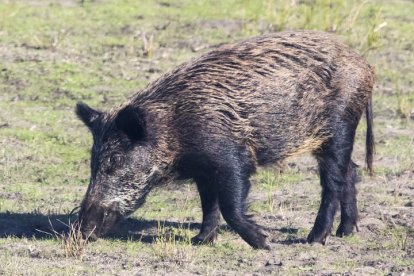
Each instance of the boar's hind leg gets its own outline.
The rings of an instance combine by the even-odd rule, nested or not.
[[[216,239],[218,230],[218,226],[220,218],[217,191],[214,185],[210,185],[209,181],[206,179],[196,179],[198,189],[200,196],[203,214],[203,219],[201,229],[199,234],[192,238],[192,243],[197,244],[212,243]]]
[[[348,169],[350,164],[356,125],[345,120],[336,124],[336,132],[333,137],[328,140],[315,154],[318,160],[320,175],[320,180],[322,188],[322,197],[320,207],[315,222],[314,226],[307,239],[309,243],[316,242],[325,243],[326,237],[330,234],[335,214],[340,201],[343,207],[347,208],[348,203],[344,201],[352,198],[352,188],[349,192],[346,197],[343,197],[343,191],[348,189],[347,178]],[[351,202],[349,206],[353,204]]]
[[[222,167],[218,177],[217,186],[218,184],[220,210],[225,220],[244,240],[254,248],[263,249],[271,249],[267,241],[267,235],[262,228],[253,221],[251,219],[246,213],[246,205],[245,201],[249,191],[250,185],[249,179],[250,175],[249,170],[242,169],[244,167],[233,159],[226,165]]]
[[[357,224],[357,219],[358,215],[356,194],[356,190],[355,185],[357,181],[357,177],[356,170],[357,165],[351,160],[348,169],[346,177],[347,181],[343,191],[342,196],[340,200],[341,208],[341,221],[336,233],[336,236],[342,237],[342,236],[351,234],[354,228]]]

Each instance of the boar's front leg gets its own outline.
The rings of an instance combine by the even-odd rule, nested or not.
[[[252,163],[251,158],[247,150],[243,147],[235,146],[232,142],[226,143],[225,139],[218,141],[211,139],[209,145],[194,149],[192,154],[185,154],[179,168],[182,174],[193,178],[197,184],[202,204],[203,214],[203,221],[200,233],[192,239],[192,243],[201,243],[210,242],[214,240],[217,234],[217,228],[219,220],[219,215],[218,210],[220,210],[227,223],[231,227],[249,244],[255,248],[269,249],[270,247],[267,241],[267,236],[261,227],[256,224],[246,212],[246,200],[250,186],[249,176],[255,171],[255,167]],[[201,139],[205,142],[208,139]]]
[[[267,235],[262,228],[253,221],[245,212],[245,204],[242,190],[249,186],[250,184],[249,180],[233,178],[228,178],[227,180],[223,180],[220,184],[219,201],[221,211],[225,220],[244,240],[254,248],[261,249],[270,249],[270,246],[267,241]]]
[[[246,200],[250,187],[250,183],[249,178],[251,173],[254,169],[252,167],[239,160],[249,160],[246,158],[237,158],[233,155],[232,158],[225,161],[218,168],[216,176],[218,189],[219,203],[220,209],[223,216],[227,223],[250,245],[254,248],[261,249],[270,249],[270,246],[267,241],[267,235],[263,229],[252,220],[250,216],[246,214]]]
[[[199,234],[192,238],[192,244],[200,244],[211,243],[217,238],[218,228],[220,218],[220,214],[218,200],[217,191],[215,185],[208,180],[206,176],[195,179],[198,189],[200,196],[203,214],[203,219],[201,229]]]

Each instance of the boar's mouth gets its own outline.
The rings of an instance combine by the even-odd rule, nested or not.
[[[79,212],[78,221],[78,228],[81,232],[84,239],[96,240],[99,237],[106,234],[117,224],[121,221],[123,217],[120,212],[96,205],[90,205],[86,208],[84,204]]]

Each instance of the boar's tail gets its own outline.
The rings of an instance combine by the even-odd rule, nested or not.
[[[373,130],[373,123],[372,104],[372,100],[371,96],[370,96],[367,103],[365,112],[366,112],[367,127],[366,134],[366,163],[368,171],[371,176],[373,175],[373,156],[375,152],[375,146]]]

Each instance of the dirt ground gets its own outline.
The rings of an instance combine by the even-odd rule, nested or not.
[[[0,275],[146,275],[150,274],[185,275],[414,275],[414,30],[414,3],[410,1],[262,1],[168,1],[33,1],[0,1]],[[69,212],[81,202],[89,180],[89,149],[92,141],[87,131],[74,115],[74,104],[80,100],[99,108],[106,109],[118,104],[153,80],[180,63],[225,43],[251,36],[284,29],[315,29],[337,33],[344,41],[363,54],[375,68],[378,78],[374,93],[375,134],[376,138],[375,175],[371,178],[364,170],[365,126],[364,117],[358,129],[353,159],[359,166],[358,203],[360,214],[357,233],[346,238],[329,237],[325,245],[305,243],[305,239],[313,224],[320,201],[320,190],[316,162],[308,155],[287,161],[281,168],[263,168],[252,179],[253,189],[249,197],[251,204],[250,211],[269,234],[272,247],[270,251],[252,249],[222,221],[219,238],[214,245],[192,246],[189,240],[200,229],[201,209],[195,185],[191,182],[171,184],[153,191],[144,206],[123,222],[108,236],[77,249],[68,249],[64,236],[69,231],[68,224],[77,218]]]

